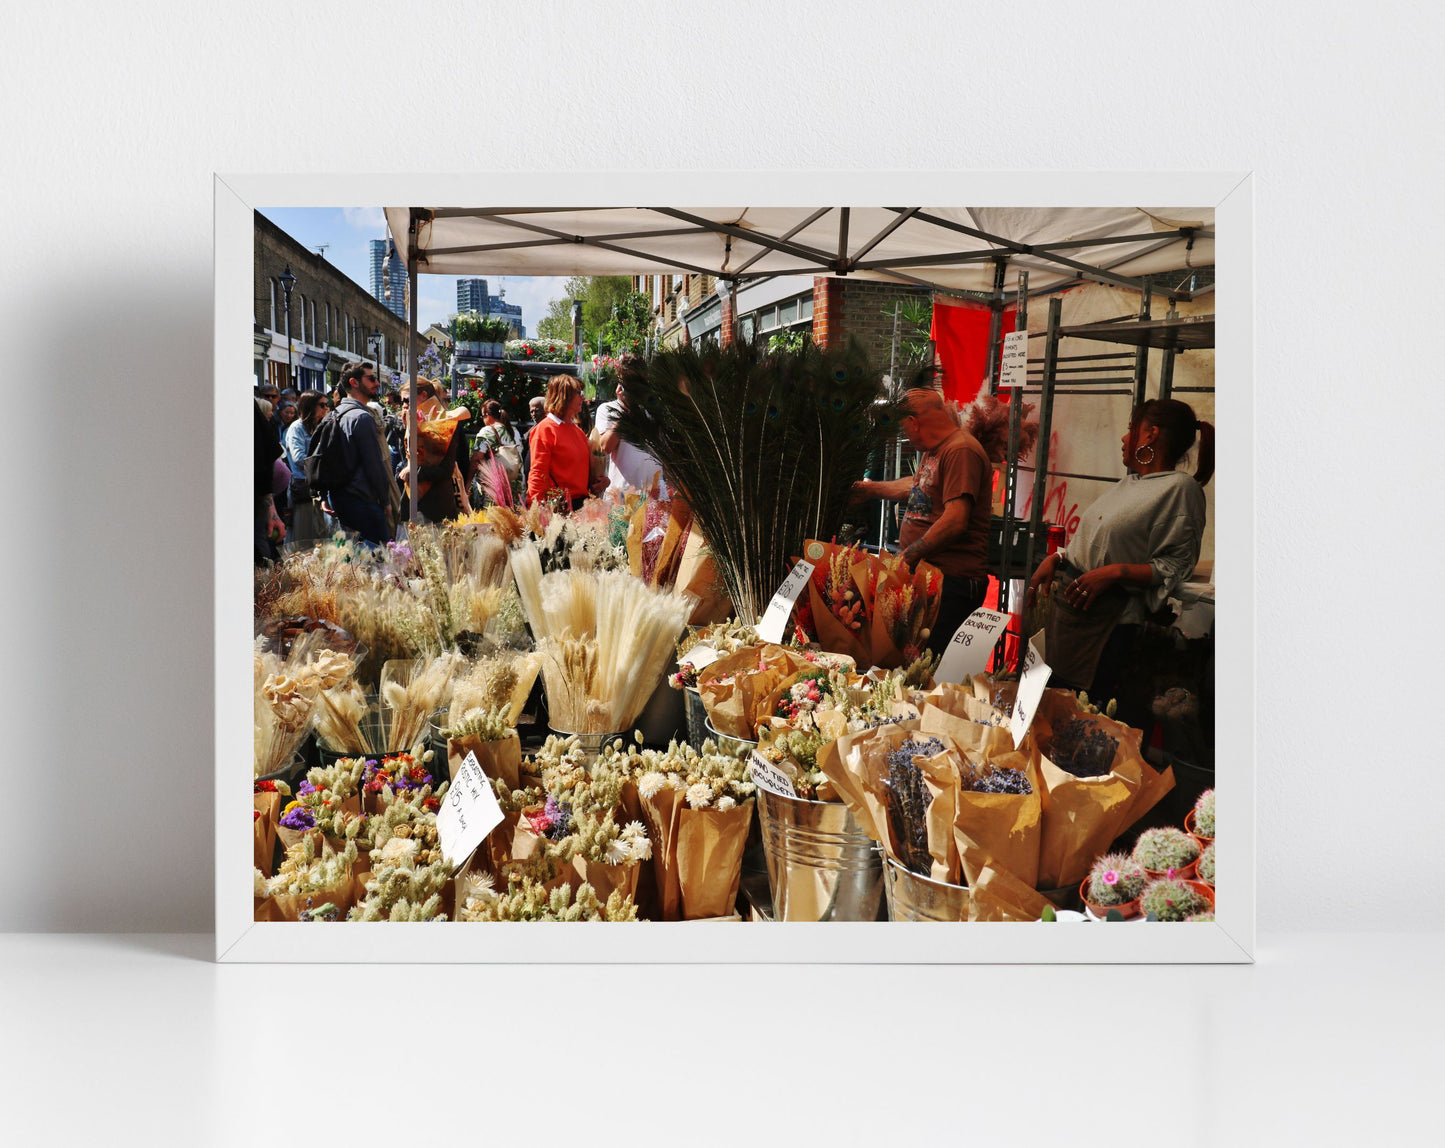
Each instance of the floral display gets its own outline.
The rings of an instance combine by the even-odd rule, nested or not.
[[[1090,904],[1107,907],[1124,905],[1139,898],[1148,882],[1143,867],[1128,854],[1112,853],[1100,857],[1094,864],[1088,877],[1088,890],[1086,899]]]
[[[1147,917],[1160,921],[1183,921],[1210,909],[1209,899],[1186,881],[1172,878],[1163,878],[1150,883],[1141,894],[1140,905]]]
[[[1170,827],[1148,829],[1140,835],[1133,851],[1133,858],[1147,870],[1172,877],[1187,870],[1191,876],[1193,867],[1202,851],[1197,841],[1181,829]]]

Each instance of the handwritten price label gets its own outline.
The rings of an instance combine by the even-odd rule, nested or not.
[[[1030,643],[1018,688],[1010,723],[1011,732],[1016,749],[1020,746],[1031,724],[1051,674],[1051,668],[1045,663],[1035,647]]]
[[[682,658],[681,662],[692,666],[694,670],[699,672],[719,659],[720,655],[717,650],[707,644],[698,644],[690,649]]]
[[[771,600],[757,628],[760,637],[764,642],[781,643],[794,605],[814,570],[813,564],[805,560],[800,560],[791,571]]]
[[[1000,389],[1013,388],[1023,388],[1027,381],[1028,349],[1028,335],[1026,331],[1015,331],[1004,335],[1000,375],[998,385]]]
[[[437,817],[437,827],[443,855],[454,873],[462,867],[493,829],[503,821],[503,814],[499,807],[490,782],[482,769],[474,752],[469,751],[462,766],[453,780]]]
[[[783,796],[796,797],[796,792],[790,778],[776,766],[754,750],[750,757],[749,766],[750,778],[757,786]]]
[[[1009,620],[1009,615],[981,608],[968,616],[954,633],[934,674],[935,682],[958,683],[966,676],[981,672],[985,669],[998,637],[1005,629]]]

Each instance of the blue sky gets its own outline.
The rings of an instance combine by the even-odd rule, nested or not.
[[[387,237],[386,223],[381,207],[293,208],[262,208],[260,212],[301,244],[314,250],[320,244],[328,245],[323,257],[367,291],[370,287],[369,240]],[[507,302],[521,305],[528,335],[535,335],[537,322],[545,315],[548,302],[563,295],[564,277],[486,276],[492,295],[505,288]],[[444,323],[456,308],[456,276],[423,275],[418,277],[419,289],[418,309],[419,327],[423,331],[432,322]]]

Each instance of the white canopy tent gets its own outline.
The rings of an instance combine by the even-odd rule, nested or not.
[[[719,278],[734,295],[740,284],[780,275],[838,275],[926,287],[942,293],[980,295],[1005,303],[1004,268],[1028,272],[1029,295],[1047,294],[1087,281],[1139,289],[1145,276],[1214,264],[1214,208],[982,208],[852,207],[676,208],[666,207],[529,208],[386,207],[388,226],[411,279],[411,329],[415,330],[418,274],[528,276],[706,274]],[[416,391],[413,385],[408,420],[409,454],[415,459]],[[410,512],[416,516],[416,467],[410,469]],[[408,356],[414,380],[417,347]]]

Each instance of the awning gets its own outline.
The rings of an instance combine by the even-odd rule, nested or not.
[[[1027,269],[1031,295],[1090,280],[1135,288],[1143,276],[1214,263],[1213,208],[1147,208],[1123,206],[1078,208],[843,207],[709,208],[636,207],[628,208],[387,207],[388,226],[404,258],[414,246],[419,274],[543,276],[704,273],[742,284],[777,275],[837,275],[918,285],[948,292],[993,293],[996,263],[1005,259],[1011,273]],[[417,223],[414,244],[409,231],[414,215]]]
[[[308,348],[302,355],[299,365],[304,369],[315,371],[323,371],[327,369],[329,357]]]

